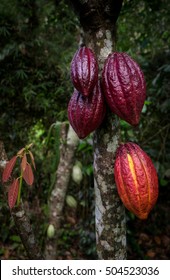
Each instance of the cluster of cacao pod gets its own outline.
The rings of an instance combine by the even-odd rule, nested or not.
[[[142,71],[136,62],[129,56],[125,53],[115,52],[109,55],[105,62],[102,74],[102,78],[99,82],[98,75],[98,65],[97,60],[92,50],[86,47],[81,47],[75,54],[71,63],[71,78],[75,89],[68,106],[68,117],[71,124],[80,139],[83,139],[100,126],[104,118],[106,110],[106,102],[111,111],[127,122],[132,125],[136,125],[139,123],[140,115],[146,96],[146,89],[144,76]]]
[[[138,64],[128,55],[122,52],[114,52],[107,57],[103,68],[101,82],[98,77],[98,63],[92,50],[86,47],[81,47],[75,54],[71,63],[71,78],[75,89],[68,106],[68,117],[71,124],[80,139],[83,139],[100,126],[104,119],[107,105],[113,113],[130,124],[134,126],[138,125],[146,96],[146,86],[143,73]],[[119,146],[117,151],[114,169],[115,179],[119,196],[127,209],[134,213],[138,217],[142,219],[146,219],[150,211],[155,204],[158,196],[158,180],[156,170],[149,156],[136,144],[130,142]]]
[[[74,92],[70,100],[68,107],[68,117],[71,124],[80,139],[84,138],[99,127],[103,120],[105,115],[106,109],[106,105],[104,100],[104,96],[101,89],[101,85],[98,79],[98,64],[94,54],[91,49],[85,47],[81,47],[75,54],[71,63],[71,76],[73,84],[75,88]]]

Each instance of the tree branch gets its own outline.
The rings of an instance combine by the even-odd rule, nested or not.
[[[44,259],[36,240],[35,241],[35,236],[31,225],[29,217],[26,214],[22,203],[19,203],[21,204],[17,207],[14,207],[11,212],[13,218],[15,223],[16,228],[28,255],[29,259],[37,260],[41,260]]]
[[[42,255],[34,235],[32,227],[30,221],[29,217],[26,214],[22,203],[18,206],[20,207],[15,207],[11,210],[11,214],[14,220],[16,228],[28,255],[29,259],[39,260],[40,259],[44,259]],[[2,179],[2,174],[5,167],[8,161],[3,142],[1,140],[0,142],[0,176]],[[7,192],[8,185],[6,184],[4,190],[5,195]]]

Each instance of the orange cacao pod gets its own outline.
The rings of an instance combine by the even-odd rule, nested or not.
[[[130,142],[125,144],[121,144],[117,150],[115,163],[114,170],[115,180],[119,196],[127,209],[135,214],[138,218],[142,219],[146,219],[149,213],[155,204],[157,200],[158,194],[158,179],[156,170],[149,156],[136,144]]]
[[[75,54],[72,60],[71,65],[71,77],[74,87],[85,96],[88,96],[93,90],[97,82],[98,78],[98,64],[94,54],[90,48],[85,47],[81,47]]]
[[[94,89],[91,95],[86,97],[76,90],[74,92],[69,102],[68,107],[68,118],[70,122],[71,125],[77,134],[80,139],[82,139],[89,135],[90,133],[99,127],[103,120],[105,115],[106,110],[106,106],[103,94],[102,95],[100,84],[97,84]]]
[[[112,112],[119,116],[122,119],[126,121],[132,125],[136,125],[139,123],[140,115],[146,96],[146,89],[144,76],[142,71],[137,63],[129,56],[125,53],[113,52],[115,53],[110,54],[106,60],[102,74],[102,78],[103,90],[106,97],[107,102]]]

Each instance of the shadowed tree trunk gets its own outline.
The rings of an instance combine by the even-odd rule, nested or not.
[[[96,239],[97,251],[99,259],[103,259],[107,260],[112,259],[126,259],[126,232],[125,209],[121,202],[117,192],[114,180],[114,167],[115,153],[120,141],[119,119],[112,114],[108,108],[107,115],[102,125],[94,134],[94,172],[95,194],[96,234]],[[115,47],[115,25],[121,9],[122,1],[120,0],[101,1],[95,0],[80,0],[78,1],[70,0],[78,16],[84,31],[84,41],[86,46],[91,48],[95,53],[98,60],[100,71],[100,77],[103,66],[105,60],[110,53],[114,51]]]
[[[79,142],[78,136],[76,134],[73,130],[71,126],[69,126],[68,133],[67,132],[65,123],[63,123],[61,128],[60,137],[61,141],[60,146],[60,161],[56,173],[56,180],[55,185],[51,193],[49,200],[49,225],[52,225],[54,229],[54,235],[52,238],[48,238],[46,242],[45,255],[46,259],[51,260],[56,259],[57,253],[57,246],[59,234],[60,227],[62,220],[63,213],[63,209],[65,201],[66,194],[68,187],[71,173],[74,161],[74,157],[77,146]]]

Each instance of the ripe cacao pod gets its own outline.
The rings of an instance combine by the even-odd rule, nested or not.
[[[86,97],[76,90],[74,92],[72,96],[68,105],[68,118],[70,122],[71,125],[77,134],[80,139],[82,139],[89,135],[90,133],[99,127],[103,120],[105,115],[106,110],[106,106],[104,98],[101,89],[99,82],[95,87],[91,95]]]
[[[90,49],[86,47],[81,47],[75,54],[72,60],[71,65],[71,77],[74,87],[85,96],[88,96],[93,90],[97,82],[98,78],[98,64],[94,54],[91,49]]]
[[[102,80],[103,90],[106,97],[107,102],[112,112],[113,112],[117,115],[122,119],[126,121],[132,125],[136,125],[139,123],[140,115],[146,96],[146,88],[144,76],[142,71],[137,63],[129,56],[125,53],[117,52],[113,52],[115,53],[110,54],[106,60],[102,74]]]
[[[149,213],[155,204],[157,200],[158,194],[158,179],[156,170],[149,156],[136,144],[130,142],[125,144],[121,144],[117,150],[115,163],[114,170],[115,180],[119,196],[127,209],[135,214],[138,218],[142,219],[146,219]]]

